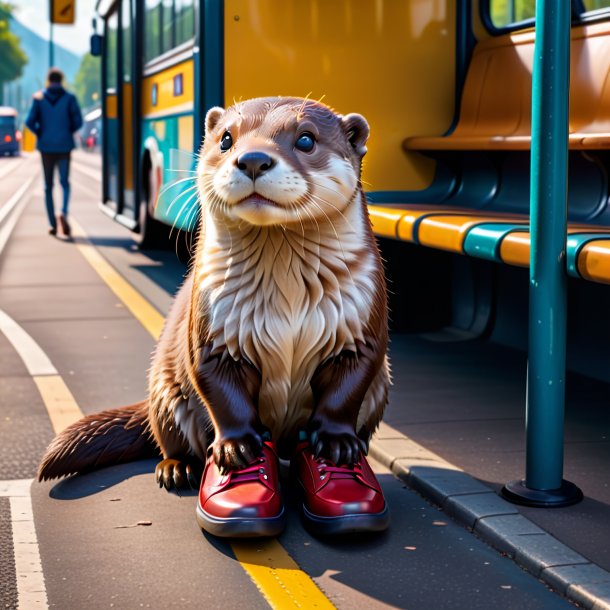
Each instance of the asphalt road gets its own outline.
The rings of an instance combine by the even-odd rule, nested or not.
[[[153,478],[154,460],[136,462],[65,480],[30,484],[41,456],[54,433],[37,379],[11,342],[0,331],[0,608],[35,608],[87,609],[110,608],[224,608],[313,607],[317,602],[300,589],[308,574],[330,603],[338,608],[481,609],[563,608],[573,606],[427,502],[380,466],[375,466],[391,509],[392,525],[385,534],[332,540],[313,537],[302,527],[295,488],[284,478],[284,495],[290,513],[286,531],[278,538],[282,549],[301,569],[288,562],[271,566],[271,580],[297,575],[296,585],[274,601],[264,595],[241,559],[249,552],[252,566],[266,565],[267,541],[251,541],[238,547],[202,534],[195,520],[196,494],[171,494],[158,489]],[[145,396],[147,369],[155,341],[83,256],[80,237],[71,242],[47,236],[38,159],[34,157],[17,160],[0,158],[0,308],[38,344],[84,414],[140,400]],[[99,211],[98,160],[81,156],[74,164],[72,212],[98,253],[163,315],[186,270],[171,251],[139,252],[127,232]],[[33,175],[34,179],[12,211],[3,218],[3,211]],[[3,248],[3,238],[12,222],[16,225]],[[37,547],[41,572],[34,566]],[[39,583],[30,591],[23,581]]]

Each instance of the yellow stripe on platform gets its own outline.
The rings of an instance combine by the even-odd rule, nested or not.
[[[235,541],[230,544],[237,559],[272,608],[279,610],[287,608],[312,608],[331,609],[335,607],[307,574],[303,572],[277,540],[273,539],[260,540]],[[72,220],[75,235],[81,242],[78,247],[82,254],[109,287],[155,339],[159,338],[164,322],[164,317],[110,265],[88,240],[84,230],[76,221]]]
[[[310,577],[304,573],[276,539],[266,539],[259,541],[251,540],[232,543],[232,547],[237,559],[248,573],[271,607],[277,609],[302,608],[331,609],[336,608],[321,591]]]
[[[77,243],[78,249],[89,263],[127,308],[153,337],[158,339],[164,324],[164,318],[157,309],[153,306],[118,273],[89,241],[83,229],[73,218],[72,223],[74,236],[78,238],[81,243]]]
[[[83,413],[77,403],[61,376],[57,375],[51,375],[47,376],[33,376],[32,378],[36,385],[45,405],[55,433],[58,434],[67,427],[78,420],[83,417]]]

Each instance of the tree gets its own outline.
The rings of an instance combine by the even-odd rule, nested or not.
[[[82,107],[87,108],[97,101],[101,99],[101,90],[100,61],[98,57],[95,57],[87,53],[82,60],[74,80],[73,87],[75,93]]]
[[[22,75],[23,69],[28,60],[20,45],[20,41],[18,37],[10,31],[10,21],[12,17],[13,6],[4,2],[0,2],[0,58],[3,58],[0,62],[0,106],[3,102],[4,84],[16,79]]]

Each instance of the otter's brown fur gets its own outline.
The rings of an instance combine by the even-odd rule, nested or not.
[[[380,257],[371,229],[360,180],[361,164],[369,129],[361,115],[339,116],[323,104],[297,98],[261,98],[240,103],[226,110],[214,108],[208,112],[197,177],[201,208],[201,228],[192,269],[175,299],[153,357],[147,403],[132,409],[126,427],[124,410],[119,409],[84,418],[60,434],[50,446],[38,472],[40,480],[82,471],[100,465],[99,454],[104,454],[104,464],[126,458],[116,451],[126,430],[138,433],[140,446],[151,437],[165,459],[157,467],[157,479],[167,487],[184,483],[185,464],[205,461],[210,443],[221,471],[243,467],[259,453],[263,437],[270,433],[284,456],[289,456],[300,431],[305,431],[317,452],[336,462],[352,462],[369,441],[386,407],[388,386],[386,289]]]

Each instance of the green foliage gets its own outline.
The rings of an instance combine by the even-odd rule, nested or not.
[[[101,99],[101,89],[100,58],[91,55],[88,53],[83,57],[73,83],[73,89],[82,107],[86,108],[90,106]]]
[[[21,48],[19,38],[12,33],[10,29],[10,23],[13,7],[9,4],[4,2],[0,2],[0,59],[0,90],[3,84],[19,78],[22,74],[24,66],[29,62],[27,57]]]
[[[535,0],[490,0],[490,13],[493,24],[497,27],[504,27],[513,23],[533,18],[535,15],[535,8],[536,4]]]
[[[610,7],[610,0],[583,0],[584,7],[586,11],[591,11]]]

